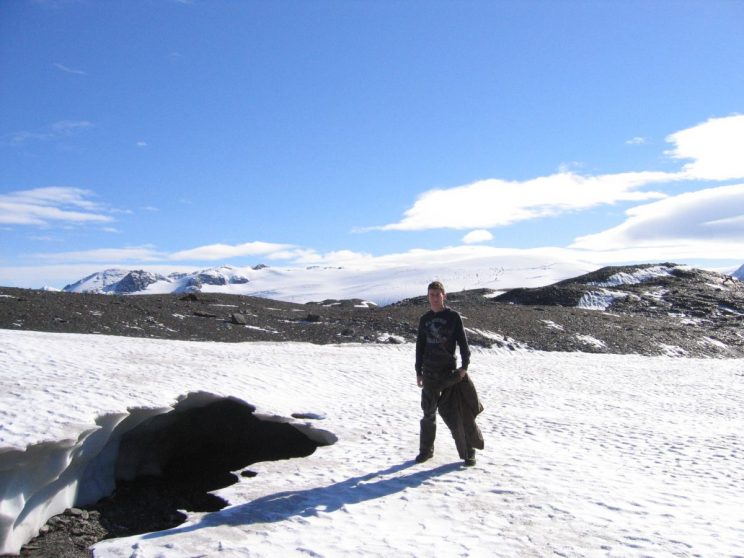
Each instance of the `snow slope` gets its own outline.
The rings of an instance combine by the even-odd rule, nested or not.
[[[168,531],[100,542],[94,549],[97,557],[400,556],[456,555],[479,556],[741,556],[744,552],[744,384],[742,361],[678,359],[585,354],[474,351],[471,372],[486,409],[479,419],[487,444],[474,469],[461,467],[450,435],[441,424],[435,459],[417,466],[411,460],[417,450],[419,408],[411,345],[219,344],[0,330],[0,485],[2,492],[0,527],[5,535],[29,501],[39,512],[26,513],[0,551],[15,550],[50,515],[71,504],[81,481],[74,468],[82,459],[92,463],[116,421],[167,410],[183,395],[200,391],[250,401],[261,413],[285,416],[302,411],[326,418],[311,423],[339,438],[308,457],[251,465],[258,475],[216,492],[232,504],[217,513],[190,513],[187,523]],[[105,481],[105,458],[88,471],[89,476]],[[80,454],[73,449],[80,441],[98,435],[101,439]]]
[[[130,272],[123,270],[109,270],[91,275],[64,289],[73,292],[87,292],[153,294],[200,291],[257,296],[300,303],[330,299],[362,298],[383,305],[422,294],[429,282],[435,279],[442,280],[450,292],[478,288],[500,289],[518,287],[533,287],[546,285],[593,270],[597,266],[584,262],[568,261],[538,253],[532,254],[497,251],[491,257],[475,256],[468,250],[453,249],[448,253],[443,252],[434,256],[423,250],[411,255],[411,262],[405,262],[398,259],[387,262],[378,260],[366,266],[359,263],[343,267],[277,268],[273,267],[241,268],[222,266],[206,270],[162,276],[153,273],[133,272],[143,286],[143,290],[131,291],[132,281],[123,281]]]

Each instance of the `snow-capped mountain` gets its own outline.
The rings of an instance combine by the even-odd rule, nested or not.
[[[443,281],[450,292],[468,289],[485,288],[496,290],[518,287],[535,287],[547,285],[594,270],[596,266],[590,263],[546,258],[542,255],[507,254],[501,257],[476,257],[454,254],[445,261],[422,259],[404,266],[399,263],[361,267],[332,267],[314,266],[303,268],[277,268],[260,265],[254,267],[238,268],[223,266],[187,273],[172,273],[166,276],[151,271],[112,269],[96,273],[65,287],[63,291],[117,294],[153,294],[209,292],[255,296],[300,303],[330,299],[346,299],[359,298],[383,305],[422,294],[427,283],[435,279]]]
[[[142,294],[152,292],[199,292],[203,290],[204,285],[213,286],[235,285],[248,283],[249,279],[230,266],[214,268],[190,273],[173,273],[167,276],[143,270],[110,269],[92,274],[75,283],[66,286],[63,290],[67,292],[117,294]]]
[[[733,277],[739,280],[744,281],[744,264],[741,266],[735,271],[732,274]]]
[[[85,293],[83,292],[100,293],[110,292],[111,287],[123,279],[129,271],[121,269],[108,269],[103,271],[94,273],[74,283],[68,285],[63,288],[62,291]]]

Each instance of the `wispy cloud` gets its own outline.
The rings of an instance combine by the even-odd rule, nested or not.
[[[150,262],[159,261],[164,258],[164,254],[155,250],[151,245],[144,246],[117,248],[105,248],[90,250],[53,253],[42,253],[33,255],[37,258],[51,262],[137,262]]]
[[[74,263],[75,262],[173,262],[177,261],[198,262],[223,261],[231,258],[245,256],[264,256],[270,259],[297,259],[305,256],[309,256],[310,252],[296,249],[294,245],[257,241],[234,245],[222,244],[206,245],[170,253],[157,249],[152,245],[117,248],[103,248],[90,250],[35,254],[34,257],[49,261]],[[120,232],[112,228],[111,232]]]
[[[647,143],[647,138],[639,136],[636,136],[626,141],[625,143],[629,145],[642,145]]]
[[[634,250],[638,253],[656,252],[661,257],[712,258],[741,258],[744,247],[744,184],[704,189],[682,194],[652,203],[626,210],[627,220],[621,224],[601,232],[580,237],[575,240],[571,248],[601,252]]]
[[[15,225],[48,226],[54,224],[63,225],[89,223],[104,223],[113,221],[112,217],[108,215],[104,206],[90,199],[93,195],[92,191],[70,187],[46,187],[0,194],[0,224]]]
[[[71,74],[80,75],[87,75],[87,72],[79,69],[69,67],[65,65],[58,63],[54,63],[54,66],[61,71]]]
[[[622,201],[640,201],[662,198],[666,194],[650,191],[638,191],[641,187],[654,183],[668,182],[675,179],[677,175],[661,172],[634,172],[596,176],[584,176],[570,172],[561,173],[520,182],[495,179],[490,179],[448,189],[435,189],[422,194],[399,222],[371,228],[381,230],[420,230],[444,228],[455,229],[489,228],[509,225],[522,221],[583,210],[605,204],[612,204]]]
[[[34,131],[21,131],[6,135],[0,141],[0,143],[7,145],[17,145],[32,141],[49,141],[71,136],[83,130],[94,127],[93,122],[82,120],[62,120],[54,123],[44,128]]]
[[[139,141],[135,143],[138,148],[144,148],[148,147],[148,143],[144,141]]]
[[[176,252],[168,255],[167,259],[175,261],[176,260],[192,261],[195,260],[210,261],[223,260],[231,258],[244,256],[269,255],[274,252],[284,251],[295,247],[290,244],[283,244],[255,241],[236,245],[222,244],[212,244]]]

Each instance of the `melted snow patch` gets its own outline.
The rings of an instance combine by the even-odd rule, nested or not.
[[[596,348],[604,348],[607,346],[604,342],[589,335],[576,334],[575,337],[577,340],[587,345],[592,346]]]
[[[624,285],[631,285],[638,284],[650,281],[660,277],[671,275],[671,272],[674,267],[666,266],[653,266],[646,268],[637,270],[631,273],[621,272],[614,274],[604,281],[589,283],[590,285],[600,287],[616,287]]]
[[[702,345],[707,345],[716,347],[720,349],[728,349],[728,346],[724,343],[715,339],[708,337],[704,337],[698,342]]]
[[[728,305],[720,304],[719,307],[721,311],[730,313],[739,316],[744,316],[744,313],[741,312],[736,309],[729,306]]]
[[[683,357],[687,356],[687,352],[682,348],[677,346],[664,344],[660,344],[660,348],[664,356],[673,357]]]
[[[615,300],[628,297],[628,293],[621,293],[609,291],[605,289],[601,289],[598,291],[591,291],[584,294],[577,305],[578,308],[603,311],[612,305]]]
[[[550,320],[540,320],[541,322],[545,324],[547,328],[551,329],[555,329],[560,331],[564,331],[564,327],[561,325],[554,322]]]
[[[245,324],[244,328],[260,331],[262,331],[275,334],[279,333],[277,330],[259,327],[260,326],[246,325]]]
[[[664,296],[669,293],[668,289],[662,288],[661,287],[656,289],[644,292],[643,295],[648,298],[654,299],[659,301],[663,300]]]
[[[488,330],[484,330],[473,328],[465,328],[466,332],[478,335],[487,339],[495,341],[499,344],[499,348],[505,348],[511,351],[516,350],[530,350],[530,348],[527,344],[521,343],[509,337],[499,333]]]
[[[383,343],[398,344],[402,344],[406,342],[405,338],[399,335],[388,333],[379,333],[376,339],[378,343]]]
[[[483,297],[486,298],[490,299],[491,298],[495,298],[508,291],[498,290],[490,293],[484,294]]]

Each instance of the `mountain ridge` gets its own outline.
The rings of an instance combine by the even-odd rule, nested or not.
[[[448,305],[461,313],[472,346],[511,351],[527,350],[704,357],[744,357],[744,335],[740,324],[744,315],[744,283],[724,274],[666,263],[608,267],[539,287],[520,287],[504,290],[480,288],[448,292]],[[418,318],[429,308],[425,296],[411,297],[380,307],[363,298],[327,299],[302,303],[219,292],[201,292],[137,295],[55,292],[0,288],[0,324],[1,328],[223,342],[269,341],[329,344],[350,343],[415,343]]]

